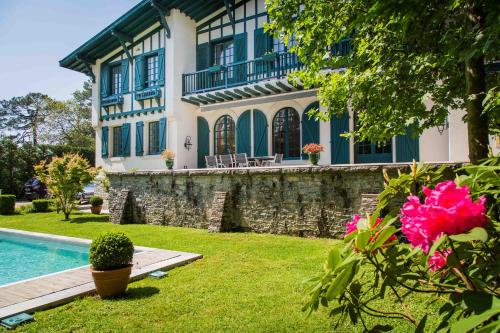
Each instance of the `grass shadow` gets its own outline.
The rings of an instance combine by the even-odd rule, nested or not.
[[[135,300],[147,298],[151,297],[159,293],[160,291],[161,290],[155,287],[134,287],[132,288],[128,288],[126,292],[123,296],[122,299],[131,300]]]
[[[70,223],[74,223],[78,224],[90,222],[109,222],[109,216],[107,215],[97,215],[93,216],[81,216],[70,218]]]

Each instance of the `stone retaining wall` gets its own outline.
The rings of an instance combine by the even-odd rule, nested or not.
[[[111,188],[109,192],[111,215],[126,216],[128,220],[124,223],[144,223],[209,229],[211,214],[218,214],[214,218],[221,221],[220,230],[249,230],[261,233],[270,233],[303,236],[338,237],[344,233],[344,224],[352,218],[353,213],[364,212],[373,206],[373,196],[365,195],[379,193],[383,188],[383,168],[387,169],[390,174],[395,175],[398,169],[407,169],[409,165],[352,165],[348,166],[216,169],[135,172],[131,173],[108,173]],[[123,197],[123,189],[130,190],[131,197],[125,206],[129,211],[122,214],[114,214],[113,207],[120,207],[113,201]],[[226,192],[225,204],[213,204],[216,192]],[[361,207],[362,196],[364,201],[367,207]],[[224,207],[212,209],[212,205]]]

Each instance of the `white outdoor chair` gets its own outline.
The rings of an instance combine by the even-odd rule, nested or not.
[[[225,155],[220,155],[220,165],[221,167],[230,168],[234,166],[234,163],[232,154],[229,154]]]
[[[283,155],[284,154],[275,154],[274,156],[274,160],[268,161],[263,161],[262,165],[265,166],[270,166],[277,165],[282,163]]]
[[[257,166],[257,162],[255,161],[249,161],[246,153],[242,153],[238,154],[235,154],[235,165],[238,167],[242,167]]]
[[[205,156],[206,163],[206,167],[209,168],[218,168],[218,164],[217,157],[215,156]]]

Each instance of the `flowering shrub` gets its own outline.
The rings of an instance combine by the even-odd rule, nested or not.
[[[324,149],[323,145],[314,143],[312,143],[304,145],[303,150],[304,153],[309,154],[319,154],[319,153],[324,151]]]
[[[445,169],[434,170],[426,165],[412,165],[411,172],[392,179],[385,172],[386,188],[379,196],[379,203],[373,216],[364,218],[357,216],[347,223],[343,249],[335,248],[330,252],[322,273],[309,280],[307,290],[310,297],[303,310],[315,311],[321,306],[332,307],[330,314],[342,322],[348,318],[354,323],[360,320],[366,331],[370,330],[364,317],[369,316],[394,318],[407,321],[415,326],[415,331],[437,331],[466,332],[477,329],[483,332],[500,331],[500,289],[500,256],[499,231],[500,167],[499,158],[493,158],[479,166],[470,166],[454,171],[458,174],[455,181],[445,180]],[[409,297],[416,293],[424,293],[441,297],[434,299],[445,300],[438,313],[427,314],[417,319],[407,304]],[[385,303],[390,309],[382,309],[371,304],[378,299],[384,299],[390,295],[395,299]],[[383,217],[381,212],[391,211],[390,207],[402,197],[407,197],[405,201]],[[437,316],[441,317],[438,324],[427,322],[427,316]],[[372,327],[373,331],[388,330],[387,324],[382,327]]]
[[[166,149],[161,153],[161,157],[166,160],[173,160],[175,158],[175,154],[172,150],[168,149]]]

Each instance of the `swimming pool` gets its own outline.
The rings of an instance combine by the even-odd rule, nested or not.
[[[0,286],[11,283],[57,272],[88,265],[89,251],[89,245],[84,243],[71,242],[64,240],[52,239],[19,233],[9,232],[0,230]]]

